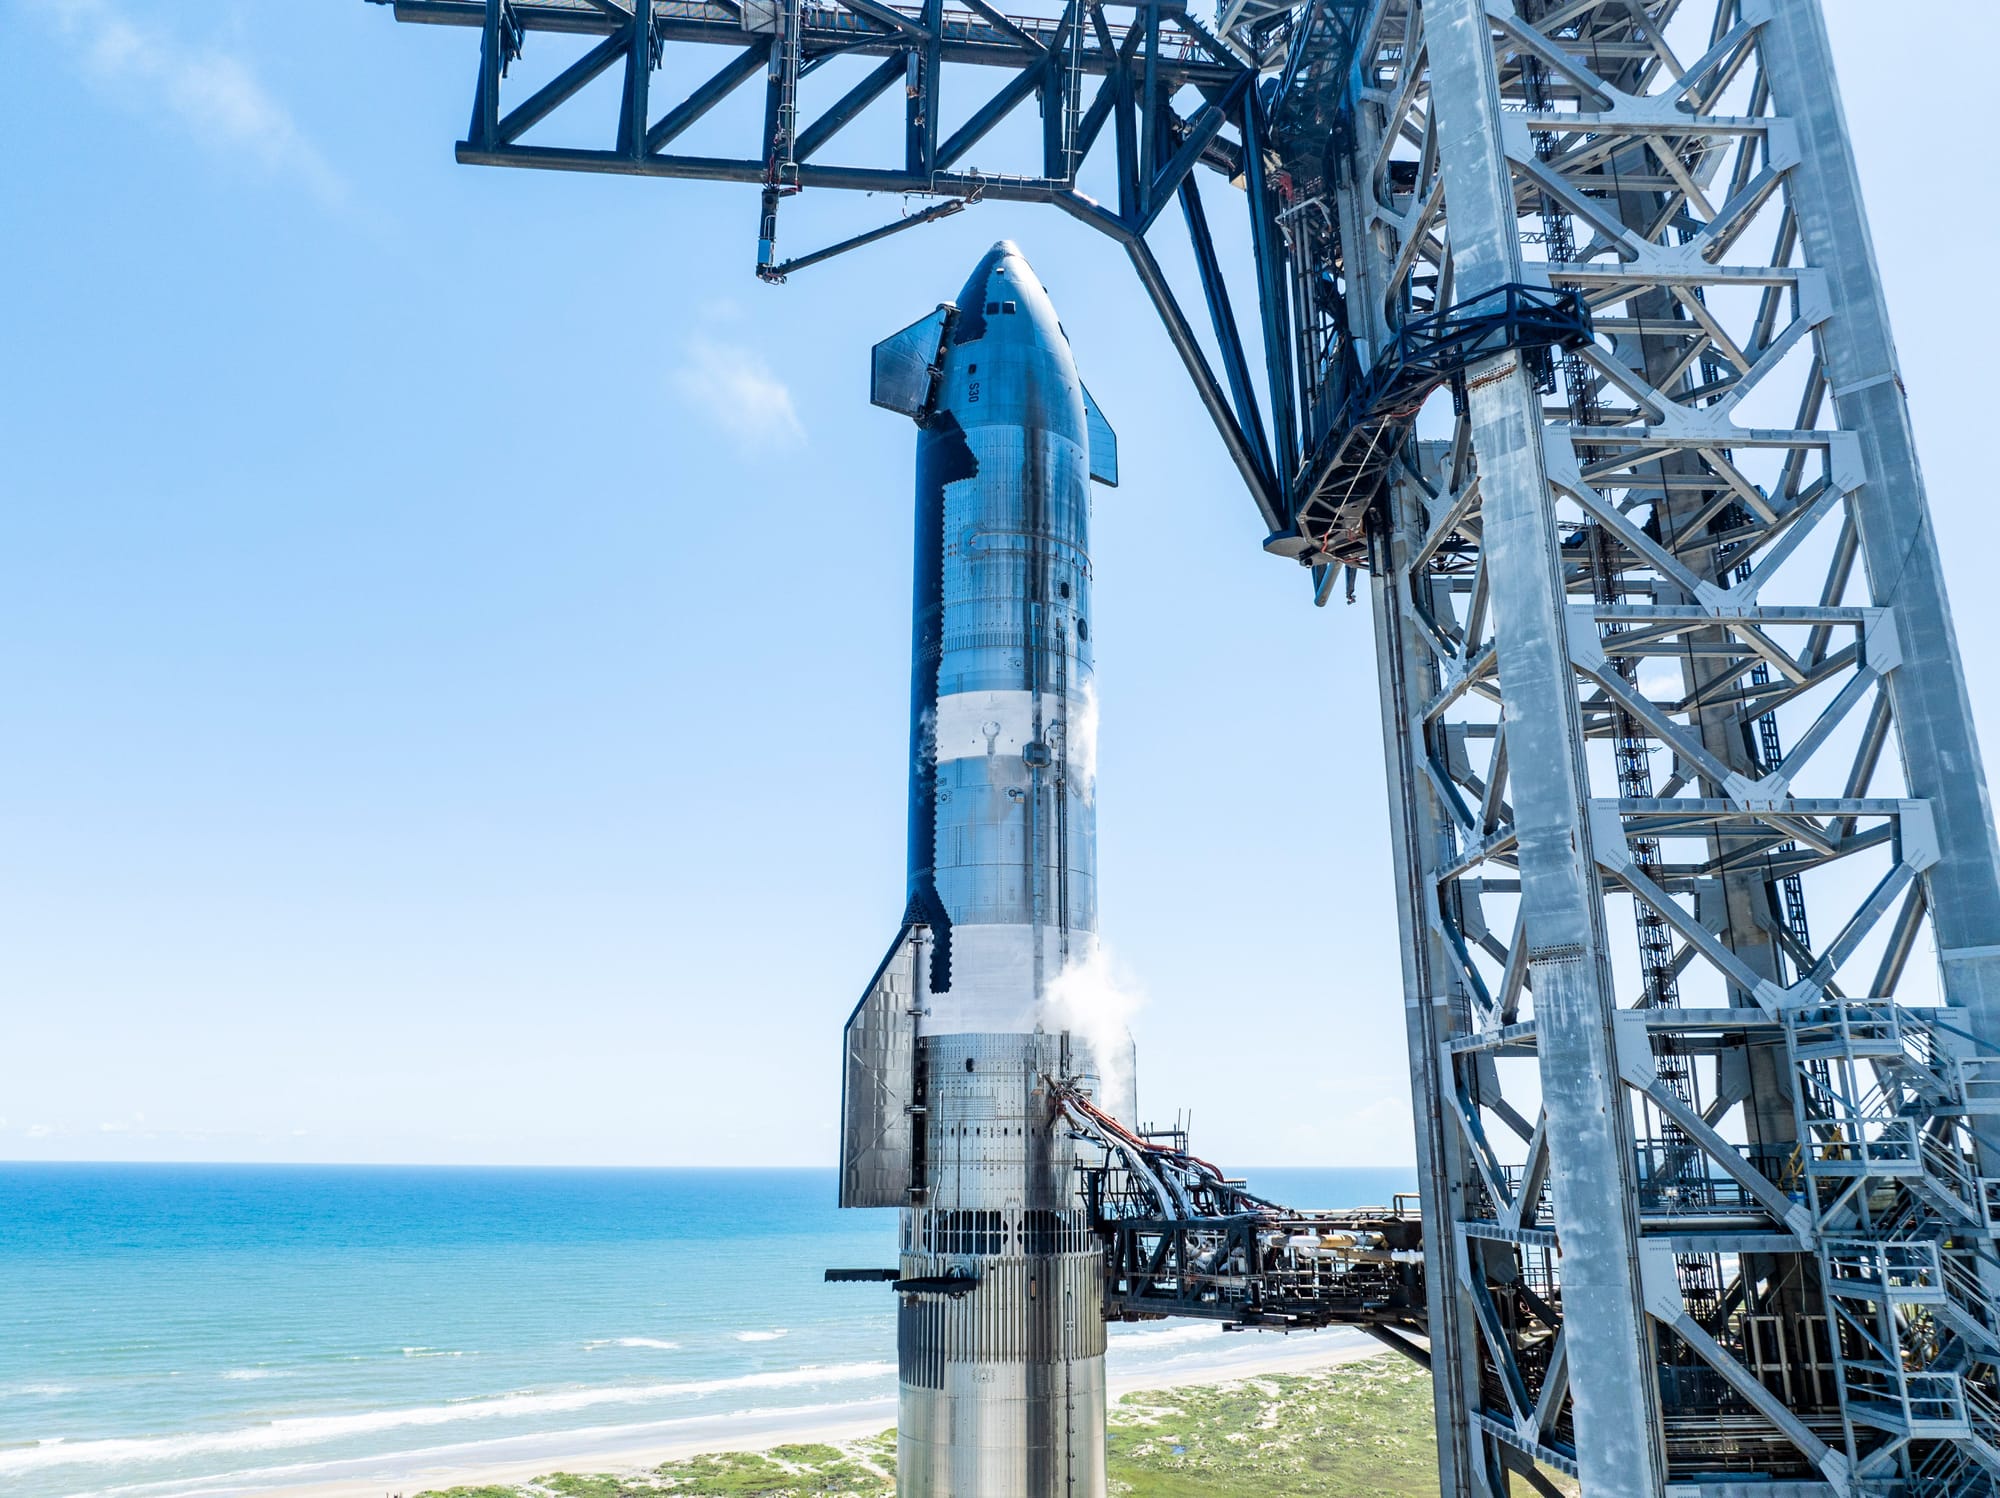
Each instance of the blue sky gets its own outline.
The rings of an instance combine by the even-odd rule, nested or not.
[[[1395,1163],[1411,1154],[1370,627],[1363,608],[1311,610],[1296,574],[1259,553],[1255,517],[1120,252],[1057,213],[992,204],[769,288],[753,280],[754,189],[456,167],[476,50],[468,32],[402,26],[362,0],[0,0],[7,166],[0,380],[0,1157],[611,1163],[823,1163],[833,1153],[838,1028],[901,913],[911,427],[865,404],[866,349],[949,295],[993,238],[1019,240],[1051,290],[1092,390],[1120,434],[1124,486],[1096,502],[1102,926],[1140,1009],[1141,1107],[1155,1117],[1190,1108],[1204,1153],[1252,1163]],[[1828,6],[1985,739],[2000,742],[1999,604],[1977,568],[1996,540],[1979,304],[1947,283],[2000,225],[1953,139],[1978,138],[2000,15],[1966,0],[1924,29],[1855,0]],[[817,194],[787,217],[792,251],[896,211]],[[1227,243],[1241,242],[1240,201],[1214,183],[1208,209]]]

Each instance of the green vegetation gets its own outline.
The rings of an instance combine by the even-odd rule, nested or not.
[[[896,1436],[893,1431],[836,1446],[823,1444],[785,1445],[758,1452],[723,1452],[670,1462],[648,1473],[621,1475],[553,1474],[516,1487],[461,1487],[421,1494],[417,1498],[660,1498],[668,1493],[677,1498],[820,1498],[824,1495],[864,1495],[873,1498],[894,1494]]]
[[[862,1448],[872,1444],[780,1446],[760,1453],[716,1453],[667,1464],[650,1474],[634,1478],[558,1474],[538,1480],[532,1487],[560,1498],[650,1498],[667,1492],[691,1498],[790,1498],[794,1495],[878,1495],[893,1490],[893,1437],[888,1439],[889,1468],[883,1469]]]
[[[1274,1494],[1385,1498],[1432,1498],[1437,1483],[1429,1376],[1401,1360],[1378,1357],[1305,1374],[1250,1378],[1230,1383],[1127,1395],[1110,1410],[1109,1470],[1111,1493],[1122,1498],[1265,1498]],[[830,1495],[893,1498],[896,1436],[892,1432],[838,1445],[786,1445],[759,1453],[720,1453],[667,1463],[652,1472],[625,1476],[553,1474],[516,1487],[455,1488],[417,1498],[814,1498]]]
[[[1109,1463],[1112,1493],[1137,1498],[1266,1498],[1272,1495],[1367,1495],[1371,1498],[1427,1498],[1438,1491],[1428,1375],[1412,1365],[1376,1358],[1311,1374],[1255,1378],[1235,1383],[1129,1395],[1112,1410]]]

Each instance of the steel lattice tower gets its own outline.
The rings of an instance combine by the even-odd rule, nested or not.
[[[1375,620],[1424,1214],[1428,1334],[1444,1495],[1484,1498],[1572,1473],[1592,1498],[1968,1498],[2000,1483],[2000,858],[1941,569],[1819,0],[1229,0],[1211,23],[1168,5],[1055,0],[1041,16],[849,0],[395,0],[398,17],[481,29],[479,84],[462,160],[763,184],[760,271],[779,276],[778,206],[799,188],[894,189],[942,196],[931,217],[983,196],[1054,203],[1124,246],[1258,507],[1273,552],[1311,566],[1318,598],[1365,572]],[[1262,370],[1254,373],[1208,230],[1197,165],[1239,181],[1251,222]],[[752,78],[765,80],[765,130],[737,157],[671,155],[679,136]],[[622,67],[626,85],[607,148],[524,143],[593,79]],[[1146,243],[1174,203],[1193,244],[1219,375]],[[1009,176],[965,172],[964,153],[1030,98],[1042,105],[1041,160]],[[832,165],[834,137],[886,93],[904,109],[899,161]],[[510,110],[500,100],[504,68],[536,32],[581,34],[573,60]],[[663,112],[648,91],[668,43],[728,48],[722,69]],[[983,66],[1006,76],[950,131],[947,81]],[[1928,928],[1943,1005],[1899,991]],[[1448,436],[1418,441],[1414,415],[1427,401]],[[853,80],[818,106],[817,77]],[[1116,201],[1079,187],[1107,171]]]

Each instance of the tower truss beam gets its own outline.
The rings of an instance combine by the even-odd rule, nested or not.
[[[1423,1301],[1445,1498],[1492,1498],[1575,1474],[1592,1498],[1982,1498],[2000,1483],[2000,859],[1931,519],[1818,0],[1224,0],[1212,26],[1168,5],[1046,0],[1035,14],[847,0],[395,0],[399,19],[473,27],[482,40],[465,162],[762,183],[772,240],[779,198],[825,187],[1052,203],[1125,249],[1249,491],[1273,550],[1311,568],[1317,600],[1365,570],[1374,619],[1423,1216]],[[1575,307],[1574,337],[1459,348],[1408,401],[1351,399],[1361,372],[1500,288]],[[1221,366],[1219,379],[1148,238],[1178,200]],[[763,72],[765,136],[710,156],[667,151]],[[1243,187],[1253,264],[1232,268],[1217,251],[1197,166]],[[1035,158],[1006,173],[966,165],[1031,98],[1043,113]],[[895,160],[837,153],[900,75],[905,87]],[[675,103],[646,81],[661,56],[702,45],[735,51]],[[569,47],[533,90],[505,81],[526,48]],[[622,68],[619,110],[586,110],[591,83]],[[1231,281],[1257,295],[1256,348],[1231,307]],[[1935,992],[1910,959],[1930,941],[1940,960]],[[853,73],[844,93],[813,81],[833,66]]]

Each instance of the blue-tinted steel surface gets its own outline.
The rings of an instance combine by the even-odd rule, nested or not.
[[[1115,475],[1115,438],[1087,398],[1048,296],[1014,245],[999,243],[983,257],[957,299],[876,349],[874,399],[917,419],[908,879],[904,930],[848,1026],[843,1193],[852,1205],[904,1205],[899,1290],[899,1491],[907,1497],[1016,1498],[1104,1492],[1103,1264],[1079,1194],[1077,1145],[1059,1117],[1053,1086],[1065,1080],[1102,1094],[1129,1083],[1129,1054],[1113,1056],[1119,1080],[1108,1089],[1077,978],[1090,970],[1096,939],[1094,800],[1095,715],[1089,635],[1091,473]],[[913,1124],[906,1132],[891,1110],[904,1098]]]

